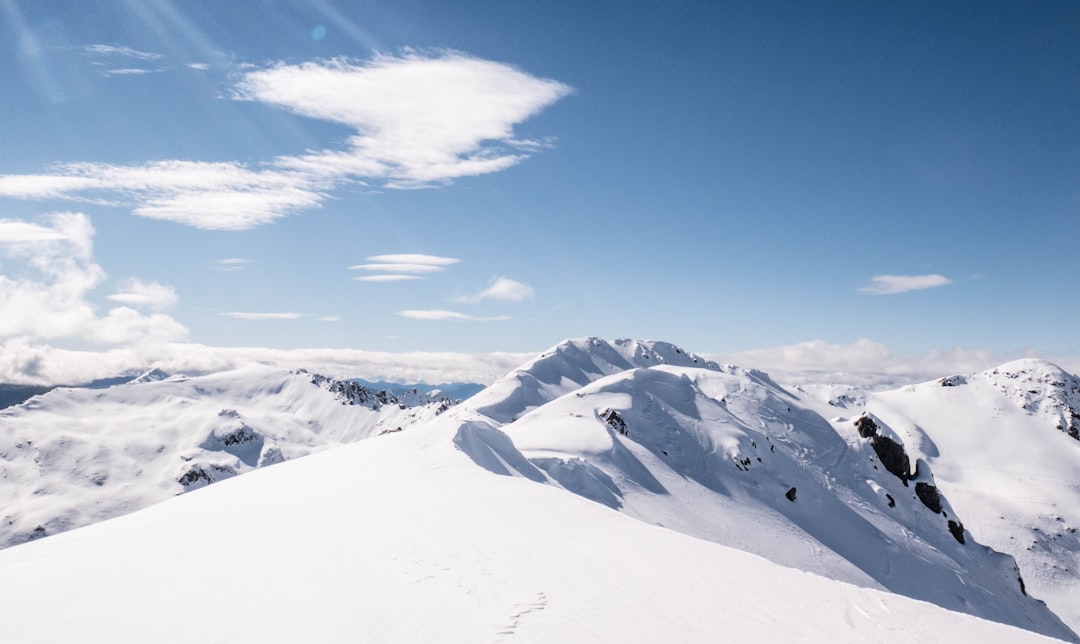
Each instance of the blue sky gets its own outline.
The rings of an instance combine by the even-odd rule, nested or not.
[[[724,355],[773,348],[831,347],[872,361],[883,352],[924,355],[960,350],[1005,357],[1033,352],[1050,358],[1080,355],[1071,253],[1080,225],[1080,10],[1075,3],[531,2],[19,2],[0,0],[0,141],[0,335],[11,374],[27,347],[150,353],[161,344],[287,349],[346,348],[386,352],[529,352],[582,335],[667,339],[699,352]]]

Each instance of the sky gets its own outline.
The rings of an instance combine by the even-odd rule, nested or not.
[[[0,381],[57,380],[197,353],[206,365],[237,355],[377,355],[379,364],[446,364],[446,379],[488,379],[514,361],[569,337],[662,339],[702,353],[778,369],[949,372],[1021,356],[1040,356],[1080,366],[1079,313],[1069,259],[1080,225],[1080,8],[1075,3],[643,2],[386,2],[161,0],[0,2]],[[368,369],[359,357],[342,375],[435,378],[440,374]],[[487,371],[450,368],[480,358]]]

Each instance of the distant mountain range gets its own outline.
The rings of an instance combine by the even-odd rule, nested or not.
[[[198,593],[208,608],[184,616],[185,627],[227,642],[237,613],[280,602],[287,587],[301,593],[293,608],[246,632],[251,641],[290,641],[320,633],[329,641],[489,641],[519,635],[542,639],[644,637],[653,632],[684,640],[719,629],[757,641],[802,634],[805,641],[893,641],[985,638],[994,641],[1037,641],[1033,633],[1075,642],[1080,624],[1080,379],[1044,361],[1026,360],[884,392],[829,385],[783,387],[763,372],[715,363],[665,342],[587,338],[562,342],[469,398],[461,386],[396,389],[262,367],[189,378],[156,372],[107,389],[57,389],[0,412],[0,541],[25,544],[0,552],[0,573],[9,583],[0,598],[15,614],[10,633],[42,633],[26,618],[61,594],[72,618],[44,627],[56,642],[67,636],[116,641],[185,641],[159,624],[164,615],[146,593]],[[125,518],[39,539],[152,505]],[[123,605],[122,630],[106,617]],[[194,581],[176,577],[181,565],[191,568]],[[114,557],[112,576],[96,560]],[[344,594],[354,611],[337,615]],[[251,475],[235,475],[285,461],[292,461]],[[226,478],[232,481],[165,501]]]

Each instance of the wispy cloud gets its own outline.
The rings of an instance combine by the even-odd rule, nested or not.
[[[492,279],[487,288],[481,290],[473,295],[457,299],[462,302],[473,303],[488,300],[492,300],[508,302],[516,302],[533,299],[535,295],[533,289],[527,285],[505,277],[498,276]]]
[[[67,239],[63,233],[56,229],[20,220],[8,220],[0,220],[0,244],[9,243],[29,243],[55,241]]]
[[[128,47],[102,44],[92,44],[84,47],[84,51],[89,54],[107,56],[119,56],[148,61],[162,58],[161,54],[136,50]]]
[[[420,254],[388,254],[371,256],[366,259],[371,263],[349,266],[349,270],[359,270],[371,272],[379,272],[383,274],[355,277],[356,281],[375,282],[391,282],[418,279],[424,279],[423,274],[434,273],[444,271],[447,267],[460,262],[457,258]]]
[[[134,214],[208,229],[235,230],[251,228],[290,214],[319,206],[333,189],[345,183],[360,181],[388,188],[418,188],[443,185],[462,177],[497,172],[525,160],[538,146],[514,137],[515,126],[573,91],[558,81],[533,77],[510,66],[454,53],[431,56],[409,53],[402,56],[381,56],[363,63],[343,59],[273,67],[246,72],[235,87],[234,98],[275,105],[302,116],[344,124],[355,130],[345,149],[316,151],[297,156],[285,155],[255,166],[237,162],[160,161],[128,166],[93,163],[59,164],[42,174],[0,175],[0,196],[27,199],[50,199],[118,203],[131,206]],[[87,51],[152,60],[154,55],[107,45],[93,45]]]
[[[227,272],[233,272],[243,270],[249,265],[253,263],[253,260],[241,258],[226,258],[217,261],[215,265],[218,271]]]
[[[424,279],[424,277],[417,275],[395,274],[385,274],[381,275],[373,275],[357,276],[352,279],[358,281],[379,283],[382,282],[393,282]]]
[[[381,271],[385,271],[407,273],[422,273],[439,272],[446,269],[442,266],[438,266],[427,264],[396,264],[389,263],[385,264],[367,264],[350,266],[349,270]]]
[[[138,166],[118,166],[92,163],[62,164],[54,167],[52,174],[34,175],[0,175],[0,195],[28,199],[67,199],[77,201],[103,201],[108,199],[127,198],[135,204],[134,213],[145,217],[175,221],[205,229],[234,230],[251,228],[298,209],[319,206],[324,196],[316,190],[315,178],[298,177],[291,173],[251,169],[241,164],[228,162],[210,163],[186,161],[161,161]]]
[[[105,273],[93,258],[93,228],[88,217],[79,213],[58,213],[45,218],[41,224],[17,220],[0,221],[0,260],[11,260],[11,267],[19,267],[0,276],[0,338],[17,339],[78,339],[96,343],[139,344],[176,340],[185,336],[188,331],[173,318],[162,314],[145,315],[127,306],[115,307],[101,314],[87,297],[106,278]],[[172,289],[163,285],[132,280],[124,290],[111,299],[126,304],[154,305],[164,303]]]
[[[455,311],[445,310],[403,310],[398,312],[399,316],[410,319],[440,321],[445,320],[468,321],[500,321],[512,319],[507,316],[481,317]]]
[[[108,76],[138,75],[142,75],[154,73],[162,71],[163,70],[156,70],[141,68],[119,68],[108,70],[102,73]]]
[[[188,68],[199,71],[205,71],[210,69],[210,65],[205,63],[191,63],[187,65]]]
[[[293,320],[302,318],[308,316],[306,314],[291,312],[223,312],[222,316],[246,320]]]
[[[136,278],[131,278],[118,292],[108,296],[109,300],[132,305],[143,306],[153,309],[165,309],[173,306],[178,302],[178,297],[173,287],[155,282],[144,282]]]
[[[421,264],[433,266],[447,266],[460,263],[461,259],[425,254],[408,253],[404,254],[387,254],[371,256],[367,257],[367,261],[388,264],[402,263],[413,264]]]
[[[895,294],[938,287],[951,284],[951,280],[944,276],[936,274],[928,274],[926,275],[880,275],[872,277],[869,284],[858,289],[860,293],[875,295]]]
[[[318,317],[319,321],[328,322],[337,322],[343,319],[339,316],[335,315],[327,316]]]

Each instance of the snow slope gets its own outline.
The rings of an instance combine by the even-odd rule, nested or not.
[[[1080,379],[1050,363],[1037,360],[1019,360],[982,373],[955,376],[867,396],[866,407],[896,430],[916,454],[931,464],[938,484],[969,527],[985,544],[1016,557],[1029,592],[1041,598],[1074,629],[1080,629],[1080,480],[1080,441],[1075,437],[1080,416]]]
[[[880,591],[853,586],[779,566],[752,555],[636,521],[602,505],[522,477],[500,476],[475,465],[483,456],[466,448],[473,423],[444,416],[420,428],[338,448],[238,477],[125,516],[0,552],[0,605],[4,606],[4,640],[22,642],[298,642],[701,641],[906,643],[932,641],[1050,642],[1042,636]]]
[[[450,412],[458,418],[474,412],[487,423],[476,425],[470,446],[487,442],[493,455],[478,462],[494,471],[511,468],[539,482],[548,482],[644,521],[760,555],[778,563],[844,581],[889,590],[956,610],[1066,638],[1076,638],[1043,604],[1026,595],[1014,559],[981,546],[936,486],[930,466],[911,457],[902,468],[889,467],[889,459],[904,455],[902,441],[883,424],[874,425],[876,437],[851,422],[833,424],[761,373],[704,361],[666,343],[630,342],[609,343],[590,338],[562,343]]]
[[[1070,420],[1077,417],[1079,382],[1042,364],[1005,365],[997,371],[880,393],[826,387],[785,389],[760,372],[719,365],[666,343],[588,338],[560,343],[457,407],[414,393],[401,399],[347,382],[259,367],[195,379],[148,373],[135,384],[98,391],[57,390],[0,413],[0,497],[11,542],[90,523],[168,498],[147,510],[0,552],[1,601],[16,614],[11,632],[28,641],[172,641],[496,641],[504,639],[657,641],[749,638],[753,641],[903,641],[984,636],[997,641],[1027,641],[1032,631],[1076,642],[1077,635],[1029,591],[1073,622],[1071,576],[1029,579],[1031,564],[1074,556],[1070,514],[1032,515],[1030,506],[1076,503]],[[1035,520],[1047,536],[1044,560],[1008,547]],[[339,444],[376,437],[267,469],[255,468]],[[1037,463],[1053,470],[1045,485],[1015,486],[1040,474]],[[52,600],[65,609],[40,621]],[[175,498],[224,477],[228,481]]]
[[[0,546],[7,546],[113,517],[258,467],[309,454],[324,447],[353,441],[431,418],[450,406],[451,400],[418,394],[393,395],[303,372],[290,372],[259,365],[239,370],[189,378],[151,371],[127,384],[101,389],[59,388],[0,412]]]

